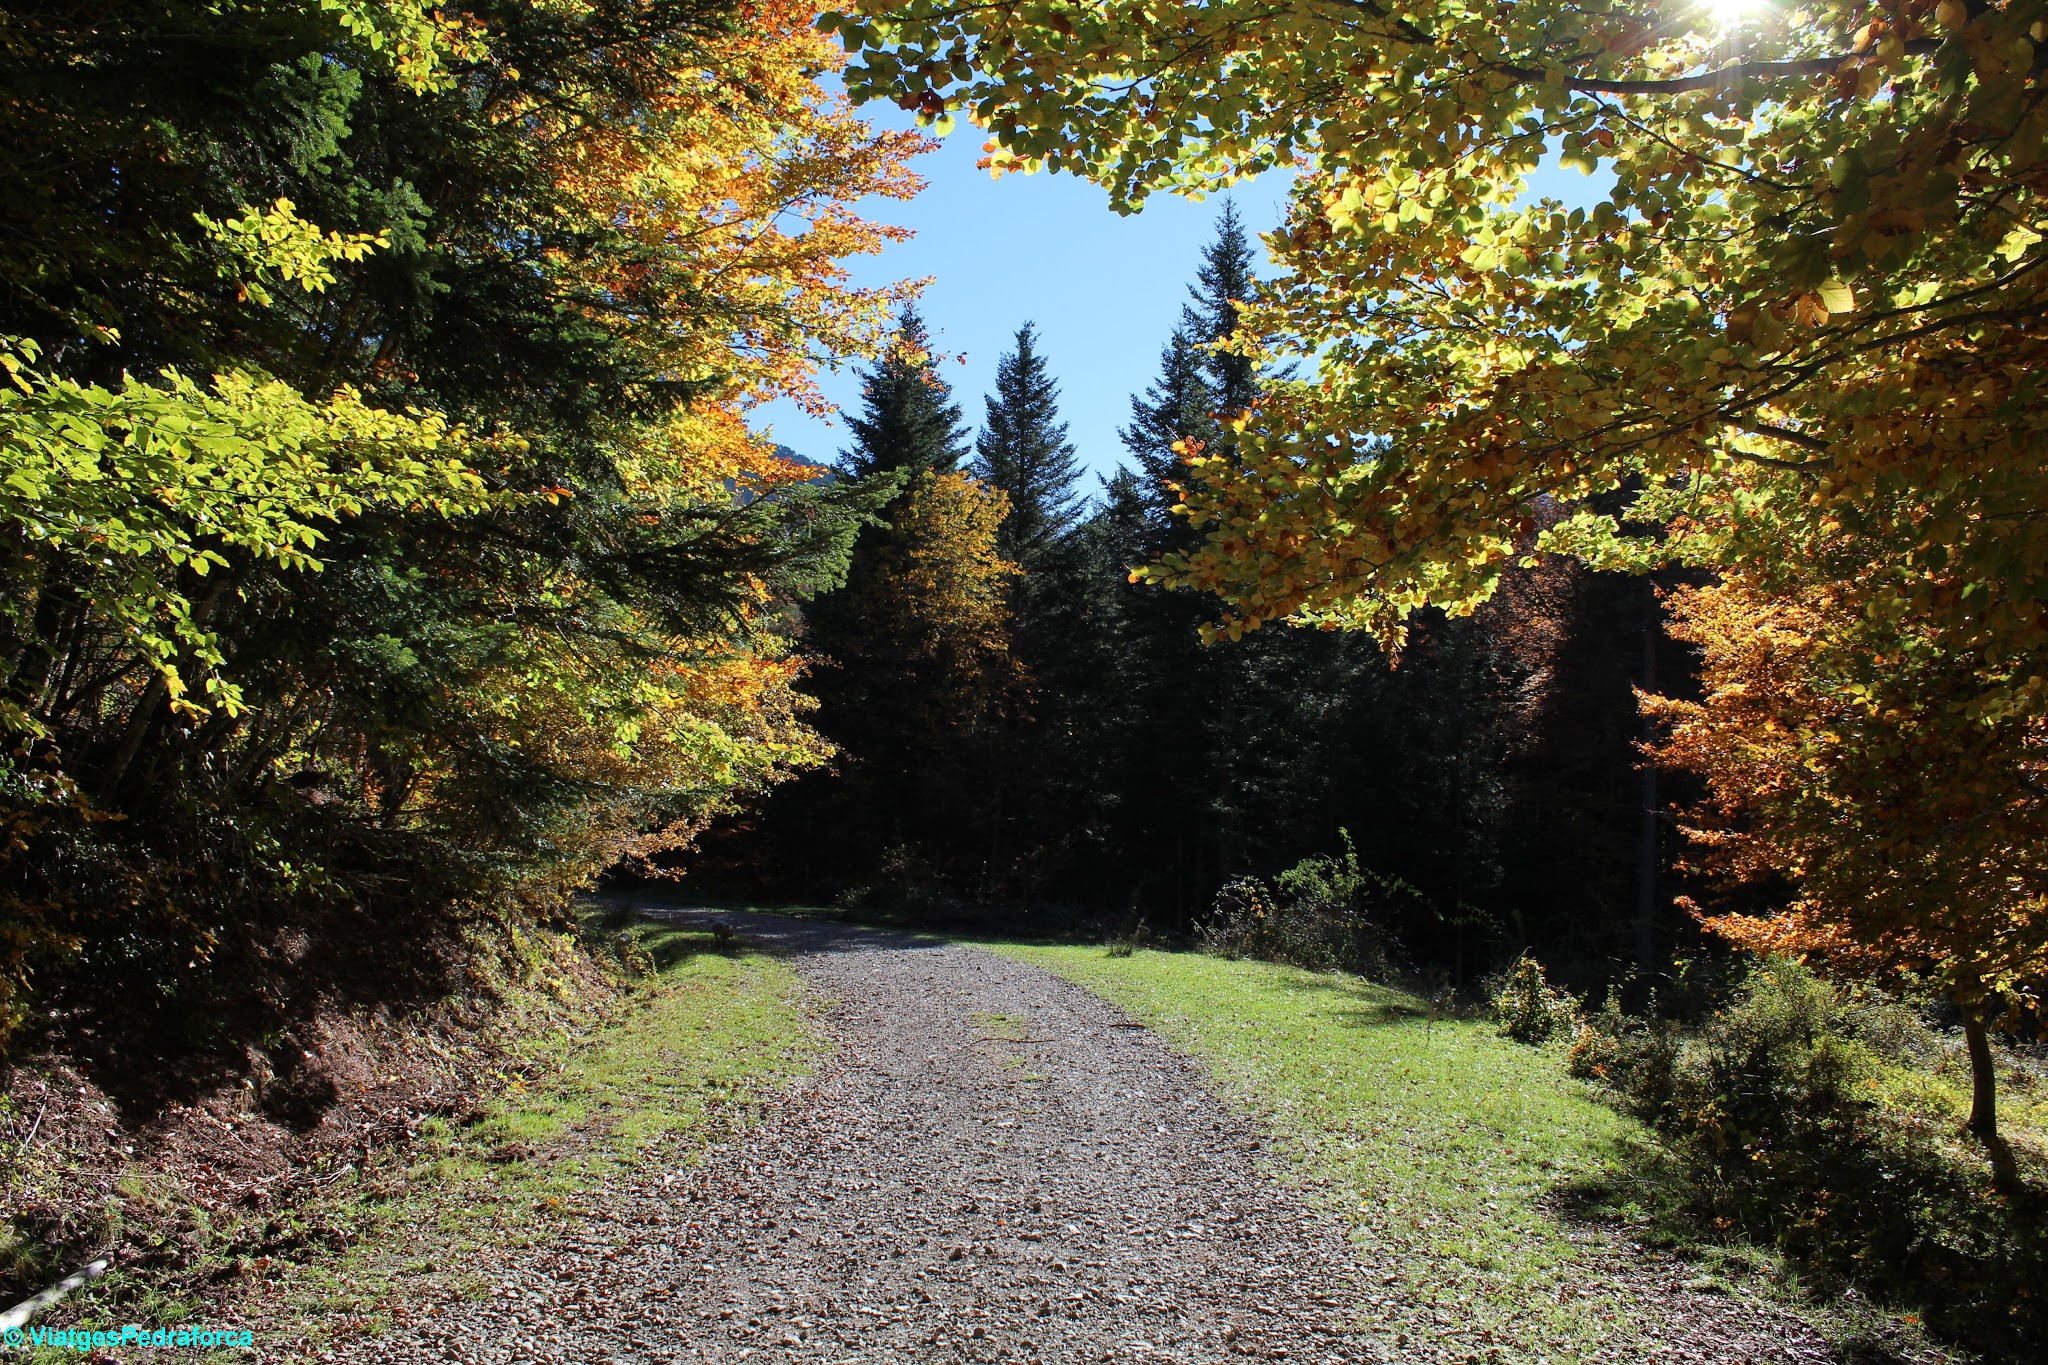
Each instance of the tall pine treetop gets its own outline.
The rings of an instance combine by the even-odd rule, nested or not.
[[[1184,306],[1182,326],[1199,344],[1219,341],[1232,335],[1238,326],[1239,304],[1248,298],[1255,286],[1254,256],[1250,240],[1232,201],[1226,199],[1218,220],[1216,237],[1204,250],[1196,284],[1190,287],[1191,305]],[[1204,352],[1204,370],[1215,392],[1213,401],[1218,412],[1234,414],[1248,408],[1257,397],[1258,379],[1255,363],[1248,357],[1215,350]]]
[[[1012,506],[997,539],[1003,554],[1029,571],[1040,568],[1077,521],[1081,500],[1075,488],[1081,470],[1064,424],[1057,417],[1058,388],[1037,348],[1036,326],[1027,322],[1016,334],[1014,350],[998,361],[995,394],[986,396],[987,416],[972,468],[977,477],[1008,494]]]
[[[1154,485],[1173,477],[1178,458],[1171,446],[1184,439],[1211,440],[1218,425],[1213,415],[1218,403],[1217,391],[1206,372],[1209,355],[1198,348],[1202,338],[1185,327],[1177,328],[1161,353],[1159,376],[1142,395],[1131,395],[1131,424],[1120,429],[1121,439]]]
[[[855,444],[841,454],[841,466],[849,475],[860,476],[895,470],[953,472],[967,453],[967,431],[960,425],[961,409],[951,401],[951,391],[931,359],[929,333],[914,306],[906,306],[900,319],[896,344],[865,376],[862,416],[845,416]]]
[[[1132,421],[1118,433],[1140,466],[1144,505],[1152,537],[1151,552],[1187,548],[1201,538],[1188,523],[1169,514],[1179,497],[1169,485],[1180,474],[1180,456],[1172,448],[1177,441],[1194,440],[1212,448],[1229,442],[1219,417],[1246,410],[1257,398],[1260,374],[1250,358],[1210,348],[1210,343],[1229,337],[1236,329],[1240,305],[1256,285],[1250,239],[1232,202],[1225,200],[1214,239],[1205,248],[1181,320],[1161,354],[1159,375],[1142,395],[1131,396]]]

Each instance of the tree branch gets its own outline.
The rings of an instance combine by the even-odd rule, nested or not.
[[[1853,59],[1853,53],[1834,56],[1771,62],[1737,62],[1709,71],[1688,76],[1663,79],[1628,79],[1568,78],[1565,83],[1568,88],[1581,93],[1599,93],[1620,95],[1643,94],[1669,95],[1716,87],[1749,77],[1830,75],[1846,61]],[[1540,79],[1542,73],[1530,73]]]
[[[1658,79],[1611,79],[1570,77],[1565,80],[1565,87],[1578,93],[1628,95],[1671,95],[1720,86],[1751,77],[1789,77],[1829,75],[1862,55],[1855,53],[1842,53],[1828,56],[1778,61],[1738,61],[1710,71],[1686,76]],[[1941,44],[1936,39],[1919,39],[1905,45],[1907,54],[1923,55],[1934,52]],[[1545,79],[1544,70],[1521,66],[1501,68],[1521,80],[1538,81]]]
[[[1752,434],[1780,440],[1825,456],[1832,454],[1830,443],[1806,433],[1747,418],[1739,418],[1727,413],[1726,418],[1739,429]],[[1791,462],[1766,460],[1766,462],[1797,469],[1814,467],[1816,462]]]

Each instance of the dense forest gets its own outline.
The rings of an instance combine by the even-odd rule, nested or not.
[[[1589,1135],[1624,1113],[1687,1236],[1746,1238],[1991,1359],[2038,1359],[2048,1324],[2048,1068],[2048,11],[2042,0],[1425,3],[1055,0],[1024,6],[805,0],[0,0],[0,1115],[9,1148],[0,1278],[20,1289],[125,1236],[137,1264],[170,1265],[233,1200],[136,1196],[135,1133],[155,1160],[203,1122],[268,1135],[243,1169],[246,1208],[444,1128],[480,1133],[542,1072],[532,1018],[569,1040],[657,994],[682,959],[778,1085],[794,1074],[812,1024],[730,925],[650,934],[633,901],[704,901],[976,935],[1137,999],[1110,964],[1156,946],[1153,982],[1307,981],[1494,1060],[1529,1044]],[[1080,176],[1126,213],[1165,193],[1218,202],[1213,231],[1135,373],[1119,450],[1077,449],[1062,415],[1061,356],[1023,315],[978,409],[945,380],[917,281],[861,286],[849,265],[908,239],[880,221],[957,119],[987,138],[983,170]],[[819,375],[852,365],[864,383],[838,452],[776,445],[767,404],[830,414]],[[1267,170],[1288,180],[1277,221],[1246,223],[1228,192]],[[1530,194],[1542,167],[1597,174],[1580,207]],[[1321,1033],[1251,1011],[1334,1076]],[[704,1119],[723,1080],[698,1079],[678,1132]],[[659,1016],[710,1056],[714,1025]],[[471,1165],[531,1158],[509,1138]]]
[[[820,361],[884,344],[896,293],[849,288],[840,259],[891,240],[850,208],[863,195],[909,195],[915,136],[874,132],[804,73],[833,56],[803,7],[683,0],[433,10],[402,3],[212,5],[171,0],[112,11],[8,7],[4,81],[6,458],[0,722],[5,728],[0,1033],[35,1015],[86,1055],[153,1085],[154,1060],[233,1055],[246,1037],[274,1036],[326,997],[439,996],[458,980],[467,926],[559,915],[565,892],[611,864],[684,841],[716,812],[828,754],[805,711],[783,618],[787,603],[839,582],[850,538],[892,494],[890,478],[821,484],[746,429],[750,403],[807,388]]]
[[[1698,931],[1674,911],[1665,815],[1642,771],[1634,690],[1682,680],[1688,656],[1664,634],[1652,581],[1542,556],[1471,616],[1420,616],[1398,650],[1351,631],[1280,630],[1202,641],[1223,614],[1215,600],[1132,580],[1132,571],[1200,539],[1175,510],[1186,442],[1227,449],[1224,418],[1257,402],[1263,377],[1257,362],[1222,348],[1257,285],[1254,240],[1227,202],[1160,352],[1158,375],[1132,399],[1116,476],[1089,480],[1059,418],[1056,370],[1027,322],[1002,360],[978,431],[971,436],[914,310],[902,317],[900,350],[871,369],[837,471],[850,480],[901,470],[916,481],[855,544],[848,586],[805,607],[802,641],[835,760],[714,825],[699,850],[674,860],[697,886],[732,896],[866,904],[1019,929],[1193,934],[1225,885],[1350,846],[1390,887],[1375,911],[1412,966],[1445,968],[1465,982],[1530,946],[1587,988],[1696,946]],[[923,504],[963,473],[1003,498],[999,516],[934,518]],[[927,565],[977,565],[935,593]]]

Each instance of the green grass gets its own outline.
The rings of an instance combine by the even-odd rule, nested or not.
[[[404,1228],[409,1251],[396,1253],[369,1235],[343,1255],[311,1266],[286,1288],[303,1323],[332,1330],[375,1331],[389,1324],[388,1301],[416,1297],[418,1275],[447,1276],[467,1292],[482,1292],[482,1282],[459,1268],[466,1252],[486,1246],[526,1246],[545,1241],[581,1210],[588,1192],[656,1158],[669,1167],[694,1164],[711,1142],[740,1130],[759,1113],[758,1104],[813,1063],[822,1045],[801,1005],[799,981],[786,965],[761,953],[715,953],[711,935],[641,923],[627,931],[653,973],[626,1017],[579,1043],[560,1038],[536,1040],[535,1053],[550,1069],[533,1083],[510,1077],[479,1123],[427,1133],[394,1198],[365,1187],[353,1203],[369,1234],[377,1227]]]
[[[760,953],[714,951],[712,935],[636,921],[612,926],[614,949],[642,974],[625,1007],[587,1031],[557,1024],[521,1036],[476,1119],[461,1124],[429,1119],[414,1145],[359,1172],[339,1171],[330,1193],[259,1223],[217,1228],[216,1245],[193,1278],[225,1279],[240,1313],[261,1323],[253,1353],[216,1353],[209,1359],[283,1359],[296,1338],[317,1344],[374,1334],[394,1325],[394,1311],[433,1285],[480,1294],[484,1282],[470,1264],[482,1248],[543,1244],[575,1217],[593,1190],[657,1161],[669,1169],[694,1164],[714,1141],[737,1134],[759,1113],[760,1103],[815,1063],[824,1045],[804,1008],[798,977],[782,962]],[[123,1274],[44,1319],[84,1327],[209,1321],[212,1311]]]
[[[1490,1024],[1432,1017],[1417,998],[1346,976],[1155,950],[1112,958],[1100,948],[986,944],[989,949],[1048,969],[1106,998],[1209,1067],[1225,1097],[1261,1116],[1317,1197],[1336,1202],[1350,1219],[1364,1260],[1373,1268],[1362,1307],[1366,1328],[1390,1355],[1406,1360],[1515,1361],[1635,1360],[1632,1325],[1600,1283],[1614,1272],[1610,1233],[1567,1212],[1576,1197],[1617,1188],[1645,1133],[1564,1075],[1561,1056],[1500,1039]]]

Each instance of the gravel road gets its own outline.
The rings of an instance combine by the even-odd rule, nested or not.
[[[613,1190],[558,1242],[484,1268],[494,1287],[490,1298],[429,1304],[375,1346],[380,1361],[1208,1362],[1247,1357],[1325,1363],[1386,1360],[1368,1340],[1347,1333],[1366,1273],[1341,1229],[1261,1171],[1260,1134],[1210,1096],[1195,1068],[1101,1000],[1037,969],[972,949],[876,931],[768,917],[718,915],[789,958],[823,998],[837,1051],[822,1074],[781,1101],[764,1123],[690,1173],[650,1173],[638,1187]],[[1788,1347],[1784,1325],[1758,1318],[1695,1355],[1696,1332],[1670,1358],[1740,1361],[1826,1358]]]

